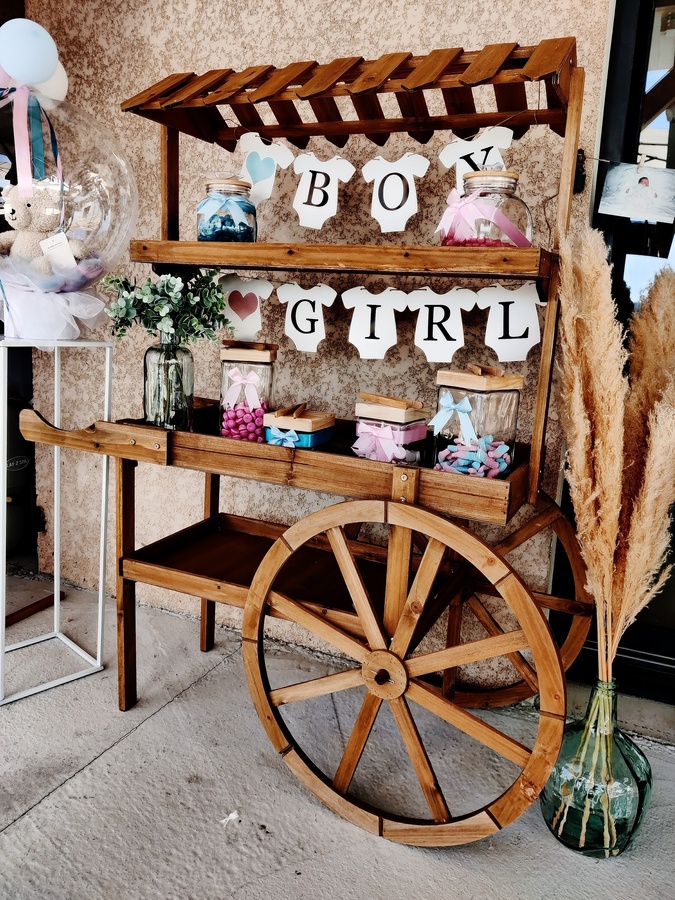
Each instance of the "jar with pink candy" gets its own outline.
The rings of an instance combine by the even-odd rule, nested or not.
[[[220,353],[221,363],[221,405],[220,434],[231,439],[255,443],[265,443],[264,414],[273,407],[273,373],[278,345],[264,344],[253,344],[237,341],[225,341]]]
[[[533,218],[528,206],[515,192],[519,177],[517,173],[502,171],[480,171],[467,172],[463,178],[463,196],[454,188],[447,199],[447,206],[437,230],[441,232],[441,243],[445,246],[512,247],[527,248],[533,244]]]

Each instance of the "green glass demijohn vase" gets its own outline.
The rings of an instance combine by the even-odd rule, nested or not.
[[[179,342],[173,335],[160,332],[160,343],[147,348],[144,359],[144,415],[146,423],[174,430],[192,430],[194,399],[194,363],[191,351]]]
[[[603,858],[618,855],[626,848],[640,825],[651,790],[652,774],[649,762],[638,746],[617,727],[617,702],[615,682],[598,681],[591,694],[584,719],[567,726],[559,757],[540,797],[543,817],[554,836],[566,846],[590,857]]]

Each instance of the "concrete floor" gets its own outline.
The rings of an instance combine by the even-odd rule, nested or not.
[[[239,900],[347,898],[498,900],[631,900],[675,897],[675,860],[672,825],[675,802],[675,746],[640,738],[654,770],[654,790],[643,827],[630,850],[613,860],[588,860],[562,847],[548,832],[536,804],[495,837],[457,848],[422,849],[396,845],[364,833],[320,804],[292,775],[270,745],[249,699],[237,633],[219,629],[216,649],[204,655],[198,651],[198,623],[145,607],[138,610],[140,704],[125,714],[117,710],[113,604],[108,605],[105,671],[0,708],[0,899],[5,900],[219,900],[233,897]],[[71,654],[52,643],[7,656],[8,691],[65,673]],[[88,650],[95,635],[92,595],[72,590],[63,605],[65,626]],[[674,708],[627,701],[628,716],[675,743]],[[279,670],[329,671],[327,660],[289,649],[277,652]],[[526,709],[497,714],[501,726],[516,736],[531,733],[534,721]],[[50,613],[43,613],[12,628],[7,636],[13,642],[49,629]],[[12,580],[15,601],[21,603],[45,590],[43,583]],[[486,781],[484,761],[463,757],[480,790]],[[405,789],[404,776],[390,768],[384,772],[384,785]],[[322,712],[315,726],[330,724]]]

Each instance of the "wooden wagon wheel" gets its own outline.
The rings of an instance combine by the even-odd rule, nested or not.
[[[569,571],[570,588],[569,595],[563,597],[543,591],[531,589],[534,600],[545,613],[553,610],[561,624],[559,650],[564,671],[572,664],[583,646],[592,623],[593,603],[585,589],[586,573],[574,529],[558,505],[546,493],[540,492],[536,505],[536,514],[506,537],[492,546],[496,554],[507,559],[509,554],[527,546],[530,541],[553,534],[557,541],[558,553],[564,553]],[[537,694],[537,682],[527,661],[517,653],[508,657],[514,668],[514,682],[500,687],[468,689],[455,685],[456,672],[449,668],[444,674],[444,693],[460,705],[473,708],[491,708],[512,704]],[[467,607],[488,635],[497,636],[502,630],[494,616],[486,607],[483,596],[496,597],[497,593],[480,572],[467,565],[460,605],[451,606],[449,629],[459,629]],[[418,640],[422,637],[423,628],[417,635]],[[521,574],[521,578],[527,583],[527,578]]]
[[[378,501],[349,501],[315,513],[288,529],[274,544],[261,563],[249,590],[242,631],[244,662],[252,698],[271,742],[295,775],[328,807],[366,830],[403,843],[438,846],[466,843],[494,833],[517,818],[538,796],[557,757],[564,729],[565,692],[562,666],[547,623],[524,584],[507,563],[476,535],[427,511],[403,504]],[[509,734],[504,713],[471,714],[444,696],[433,680],[439,671],[463,663],[530,649],[541,698],[531,749]],[[453,580],[447,561],[462,558],[483,574],[516,615],[517,628],[500,635],[429,652],[408,652],[418,623],[427,606],[448,607],[436,601]],[[334,654],[335,673],[297,681],[297,671],[288,674],[264,635],[273,617],[284,617],[307,637],[322,640]],[[388,525],[389,554],[383,566],[381,593],[345,529],[357,522]],[[406,759],[422,789],[415,798],[400,795],[396,780]],[[463,758],[478,767],[479,804],[473,792],[467,797],[464,777],[453,768]],[[341,588],[349,594],[353,611],[331,615],[326,597]],[[353,723],[343,737],[337,704],[351,705]],[[426,549],[412,565],[414,536],[423,535]],[[314,569],[306,553],[316,547],[317,563]],[[499,727],[485,720],[489,716],[504,718]],[[316,704],[332,705],[336,715],[322,706],[316,717]],[[401,591],[401,573],[411,572]],[[451,810],[462,795],[462,808]],[[446,769],[453,766],[450,786]]]

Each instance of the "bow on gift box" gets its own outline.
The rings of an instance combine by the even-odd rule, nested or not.
[[[243,388],[245,398],[250,409],[256,409],[262,406],[255,386],[261,381],[259,375],[254,372],[249,372],[246,376],[241,372],[239,368],[234,368],[228,371],[228,378],[232,383],[225,393],[224,402],[225,407],[234,407],[238,399]]]
[[[476,237],[477,231],[475,224],[477,219],[484,219],[495,224],[502,232],[516,247],[530,247],[531,243],[527,238],[497,207],[480,202],[476,199],[480,192],[476,191],[462,198],[457,190],[453,188],[447,199],[447,207],[436,230],[441,232],[445,235],[452,231],[455,241],[462,241]]]
[[[445,426],[450,419],[452,415],[456,412],[459,419],[462,441],[467,444],[478,439],[468,414],[473,410],[467,396],[457,403],[451,393],[447,392],[439,400],[440,409],[429,424],[434,428],[434,434],[437,435]]]
[[[352,449],[358,456],[372,458],[384,462],[391,462],[392,458],[405,459],[405,450],[393,439],[393,429],[389,426],[382,426],[360,422],[357,426],[358,440],[352,445]]]
[[[284,447],[293,447],[301,440],[295,430],[291,429],[285,432],[274,426],[270,426],[271,437],[268,438],[268,443]]]

